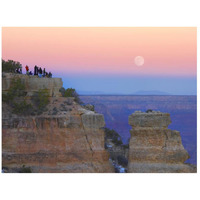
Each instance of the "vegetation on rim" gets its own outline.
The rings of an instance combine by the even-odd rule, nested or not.
[[[2,59],[2,72],[15,73],[15,70],[19,68],[22,68],[22,64],[21,66],[20,62],[15,61],[11,60],[6,61]]]
[[[31,98],[32,104],[27,102],[26,98],[25,85],[21,80],[20,78],[13,78],[11,82],[11,85],[8,91],[7,92],[2,94],[2,98],[3,102],[7,103],[12,109],[12,111],[14,114],[23,115],[29,115],[42,114],[42,112],[44,112],[49,102],[48,94],[48,90],[46,89],[42,89],[37,92],[35,92],[34,96]]]
[[[77,104],[82,104],[83,103],[80,98],[78,93],[77,93],[75,89],[71,88],[64,89],[66,88],[63,87],[59,89],[61,90],[60,91],[63,97],[74,97],[75,102],[79,103]]]

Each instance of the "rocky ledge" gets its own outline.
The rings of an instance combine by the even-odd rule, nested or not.
[[[2,92],[4,93],[8,91],[11,86],[12,80],[15,79],[19,78],[21,81],[25,86],[25,91],[27,94],[27,96],[31,96],[36,92],[41,89],[47,89],[48,93],[50,97],[61,97],[61,93],[59,91],[60,88],[62,87],[63,83],[61,78],[49,78],[45,77],[41,78],[38,78],[38,76],[30,76],[21,74],[13,73],[4,73],[3,71],[2,76]]]
[[[181,137],[179,132],[175,130],[171,130],[166,127],[171,123],[170,114],[167,113],[155,112],[156,111],[146,112],[137,111],[129,116],[129,123],[132,127],[130,132],[131,136],[129,144],[129,155],[128,172],[143,173],[151,173],[156,172],[160,173],[165,172],[196,172],[196,166],[184,163],[189,157],[188,152],[184,148],[182,144]]]
[[[20,117],[15,115],[4,115],[2,123],[2,148],[3,150],[2,155],[3,167],[10,172],[18,172],[23,166],[30,167],[32,172],[115,172],[109,160],[109,156],[104,147],[104,131],[102,128],[105,124],[103,115],[86,110],[72,100],[72,105],[67,105],[67,98],[60,97],[60,98],[53,99],[49,106],[49,110],[45,113],[39,116]],[[58,110],[58,114],[50,114],[55,108]]]
[[[4,74],[2,82],[3,82],[3,92],[5,93],[9,89],[12,78],[20,78],[23,83],[25,83],[25,90],[29,98],[36,90],[48,88],[49,103],[45,111],[41,114],[22,116],[24,115],[13,114],[11,107],[6,103],[2,103],[2,166],[4,172],[21,172],[25,171],[32,172],[71,172],[90,172],[114,172],[114,168],[109,160],[109,155],[104,146],[104,136],[105,134],[103,128],[105,125],[104,116],[93,111],[89,111],[74,101],[74,98],[70,97],[60,97],[59,88],[62,87],[62,79],[46,78],[41,78],[24,75],[12,74]]]

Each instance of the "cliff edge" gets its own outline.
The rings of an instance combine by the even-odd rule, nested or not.
[[[6,93],[9,89],[11,80],[17,76],[25,85],[26,97],[29,99],[38,89],[48,89],[49,101],[46,111],[39,115],[29,115],[25,116],[12,113],[12,109],[5,103],[2,104],[2,166],[5,172],[21,172],[25,168],[29,168],[31,172],[84,172],[114,172],[114,169],[109,160],[109,155],[104,146],[104,130],[102,129],[105,125],[104,116],[100,114],[85,109],[73,100],[75,99],[71,97],[61,97],[59,90],[62,86],[62,79],[46,78],[41,78],[18,74],[9,74],[5,73],[2,78],[3,88],[3,93]]]

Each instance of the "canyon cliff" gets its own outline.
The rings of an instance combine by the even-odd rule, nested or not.
[[[170,116],[168,113],[164,113],[153,111],[145,112],[136,111],[129,116],[129,123],[132,127],[130,132],[131,136],[129,144],[129,155],[128,172],[141,173],[151,173],[156,172],[160,173],[167,172],[173,173],[180,172],[196,172],[196,167],[192,165],[183,163],[190,157],[188,153],[183,147],[181,139],[180,132],[173,130],[168,129],[168,126],[171,122]]]
[[[26,171],[33,172],[54,172],[56,173],[61,172],[78,173],[83,172],[94,173],[98,172],[102,173],[120,171],[119,165],[122,165],[124,171],[136,173],[169,172],[196,172],[196,166],[184,163],[189,157],[189,153],[183,148],[181,137],[178,131],[168,129],[168,126],[171,122],[170,115],[166,113],[151,111],[145,113],[138,111],[129,116],[129,125],[132,126],[131,135],[129,145],[125,145],[117,139],[119,135],[110,137],[105,138],[105,126],[104,115],[93,111],[95,106],[82,106],[72,97],[62,97],[60,90],[63,84],[61,78],[39,78],[36,76],[31,76],[19,74],[2,73],[2,91],[3,95],[2,112],[2,167],[5,172],[22,172]],[[43,104],[45,101],[41,95],[43,91],[48,98],[48,104],[45,108],[41,107],[38,109],[34,106],[32,112],[30,105],[35,98],[41,98]],[[8,97],[12,97],[12,93],[16,95],[16,101],[11,101]],[[13,87],[13,83],[18,85],[21,91],[16,94],[17,87]],[[120,115],[121,113],[116,106],[113,110]],[[23,109],[30,107],[30,111],[26,113]],[[21,84],[18,82],[11,82],[15,79],[20,80]],[[118,122],[115,126],[121,126]],[[15,112],[12,111],[15,107]],[[105,117],[110,117],[110,114]]]
[[[71,172],[69,173],[78,172],[114,172],[114,168],[109,160],[109,155],[104,146],[104,132],[103,128],[105,124],[103,115],[86,109],[74,101],[74,97],[61,97],[59,90],[62,86],[62,80],[59,78],[39,78],[35,76],[29,76],[25,75],[4,73],[2,79],[2,92],[6,94],[10,87],[12,78],[20,78],[21,82],[25,84],[26,100],[30,101],[31,96],[40,89],[45,89],[48,91],[49,101],[47,108],[41,115],[28,115],[24,116],[13,113],[11,108],[5,103],[2,104],[2,166],[5,171],[10,172],[18,172],[25,167],[30,168],[31,172]]]

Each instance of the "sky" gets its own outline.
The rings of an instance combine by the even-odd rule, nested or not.
[[[46,69],[46,71],[51,71],[54,77],[62,77],[64,88],[73,87],[81,94],[94,94],[98,93],[105,94],[133,94],[138,91],[160,91],[175,95],[196,95],[197,48],[197,29],[192,27],[120,27],[50,27],[2,27],[2,58],[6,60],[10,59],[18,61],[22,64],[23,68],[27,65],[32,69],[36,65]],[[136,56],[141,56],[144,60],[144,64],[139,67],[135,61]]]

